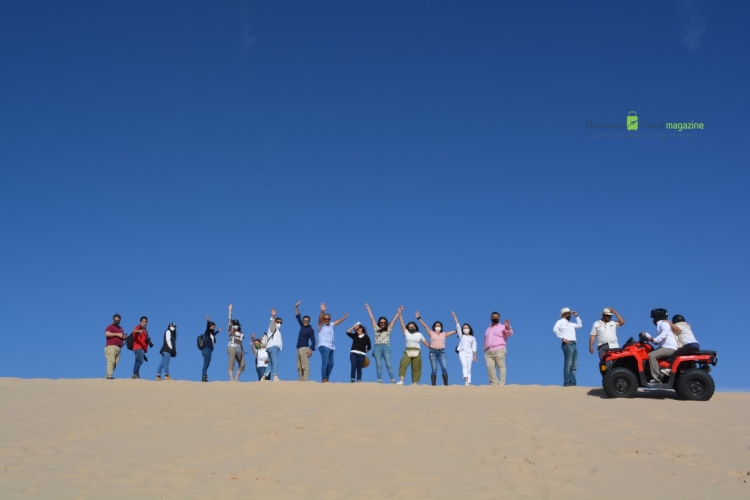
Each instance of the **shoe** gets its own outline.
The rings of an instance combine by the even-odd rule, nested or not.
[[[156,381],[160,381],[162,380],[161,375],[156,375]]]
[[[200,381],[204,382],[208,382],[207,378],[208,377],[204,375],[203,377],[202,375],[202,380]]]
[[[431,382],[432,386],[435,386],[436,384],[436,375],[431,375]]]
[[[404,385],[403,382],[403,381],[398,380],[400,381],[396,382],[396,385]]]
[[[327,383],[328,381],[328,379],[324,378],[322,379],[322,383]]]
[[[174,380],[169,376],[171,375],[167,374],[164,376],[164,380]]]
[[[112,380],[115,378],[112,376],[107,376],[106,379],[108,380]]]
[[[664,368],[660,370],[661,371],[659,372],[668,377],[671,373],[671,369],[667,368]]]
[[[466,381],[465,382],[466,387],[467,386],[471,385],[470,382]]]
[[[442,375],[443,381],[445,386],[448,386],[448,375],[447,373],[443,373]]]
[[[138,375],[134,374],[133,374],[131,378],[132,379],[137,379],[139,378]]]
[[[377,380],[377,383],[382,383],[382,380]]]
[[[353,379],[351,379],[351,383],[355,383],[355,380]]]
[[[661,382],[662,381],[658,381],[654,379],[652,379],[648,382],[651,384],[660,384]]]

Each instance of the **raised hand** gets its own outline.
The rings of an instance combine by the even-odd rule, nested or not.
[[[325,303],[321,303],[320,307],[321,311],[324,311],[328,308],[326,308],[326,304]]]
[[[210,321],[210,318],[208,314],[206,316],[206,320],[209,321]]]
[[[420,313],[418,312],[420,311],[416,311],[415,313],[415,317],[418,319],[422,318],[421,317]]]
[[[504,323],[505,328],[507,329],[511,327],[510,324],[509,318],[508,320],[507,317]]]
[[[297,303],[296,301],[295,307],[298,307],[302,302],[303,301],[298,301]]]
[[[369,311],[370,311],[370,307],[368,303],[365,303],[365,308]]]
[[[456,322],[458,322],[457,317],[455,313],[455,312],[452,311],[451,314],[453,318]]]
[[[232,311],[233,307],[233,305],[231,304],[229,304],[228,308],[230,312]]]
[[[274,307],[273,309],[272,307],[271,312],[272,317],[275,317],[276,315],[276,311]]]
[[[344,319],[347,319],[349,317],[348,312],[345,312]]]

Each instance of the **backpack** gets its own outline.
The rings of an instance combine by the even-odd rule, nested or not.
[[[202,334],[197,337],[197,345],[198,349],[202,351],[206,346],[204,335],[203,336]]]
[[[134,347],[134,337],[132,333],[125,338],[125,344],[127,348],[128,349],[132,351]]]

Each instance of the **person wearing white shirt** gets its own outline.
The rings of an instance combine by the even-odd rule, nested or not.
[[[465,385],[471,385],[471,375],[472,361],[477,363],[477,346],[476,339],[473,334],[473,330],[469,324],[464,324],[461,326],[455,313],[451,313],[456,324],[456,330],[459,336],[459,344],[456,349],[462,366],[463,376],[465,381]]]
[[[653,338],[646,332],[641,332],[648,339],[657,344],[657,348],[648,354],[650,370],[652,376],[651,383],[659,382],[661,377],[658,359],[670,358],[678,348],[677,343],[670,324],[667,320],[668,315],[666,310],[658,308],[651,311],[651,317],[657,328],[657,336]]]
[[[253,333],[252,337],[251,335],[252,340],[251,347],[254,353],[256,360],[256,370],[259,382],[263,379],[269,362],[269,358],[266,347],[264,348],[260,339],[256,339]]]
[[[268,331],[264,337],[265,340],[264,344],[269,358],[269,363],[261,380],[267,380],[273,375],[273,381],[279,381],[278,373],[279,361],[279,354],[283,346],[280,328],[283,323],[282,319],[276,316],[275,308],[271,310],[271,316]]]
[[[610,349],[619,347],[616,333],[616,329],[624,325],[626,321],[612,308],[605,308],[602,313],[602,319],[595,322],[591,331],[589,345],[589,350],[592,355],[594,352],[594,343],[596,342],[600,360],[606,351]],[[613,313],[617,318],[617,322],[612,320]]]
[[[404,353],[399,366],[399,374],[400,380],[396,383],[403,386],[407,369],[411,364],[412,384],[416,385],[420,382],[422,363],[420,343],[429,348],[429,345],[423,335],[419,332],[417,324],[412,321],[405,325],[402,314],[399,317],[406,344]]]
[[[582,327],[582,322],[576,311],[571,311],[568,307],[561,309],[560,318],[554,326],[553,331],[557,337],[561,339],[561,346],[564,356],[564,386],[577,386],[576,380],[577,360],[578,356],[576,344],[576,334],[575,330]],[[576,316],[576,323],[571,322],[571,316]]]

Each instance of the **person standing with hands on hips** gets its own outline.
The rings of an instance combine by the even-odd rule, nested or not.
[[[296,360],[297,364],[297,369],[300,381],[305,381],[309,380],[309,359],[315,349],[315,333],[310,324],[310,317],[306,315],[302,318],[298,308],[302,301],[298,301],[295,305],[296,318],[300,326],[297,344],[296,346],[297,352]]]
[[[500,316],[499,312],[491,312],[491,325],[485,330],[484,345],[484,354],[489,380],[491,385],[505,385],[506,381],[506,364],[507,340],[513,333],[509,320],[505,320],[504,324],[500,324]],[[497,375],[499,370],[499,380]]]
[[[557,337],[561,339],[561,346],[564,356],[564,386],[577,386],[576,380],[577,360],[576,334],[575,330],[582,327],[582,322],[576,311],[571,311],[568,307],[561,309],[561,317],[553,327],[553,331]],[[576,323],[572,323],[571,316],[576,316]]]
[[[321,374],[323,383],[328,383],[334,364],[334,352],[335,348],[334,341],[334,332],[333,328],[348,318],[348,312],[341,318],[333,322],[331,320],[331,315],[327,312],[326,303],[321,303],[320,308],[320,312],[318,320],[318,338],[319,350],[322,360]]]

